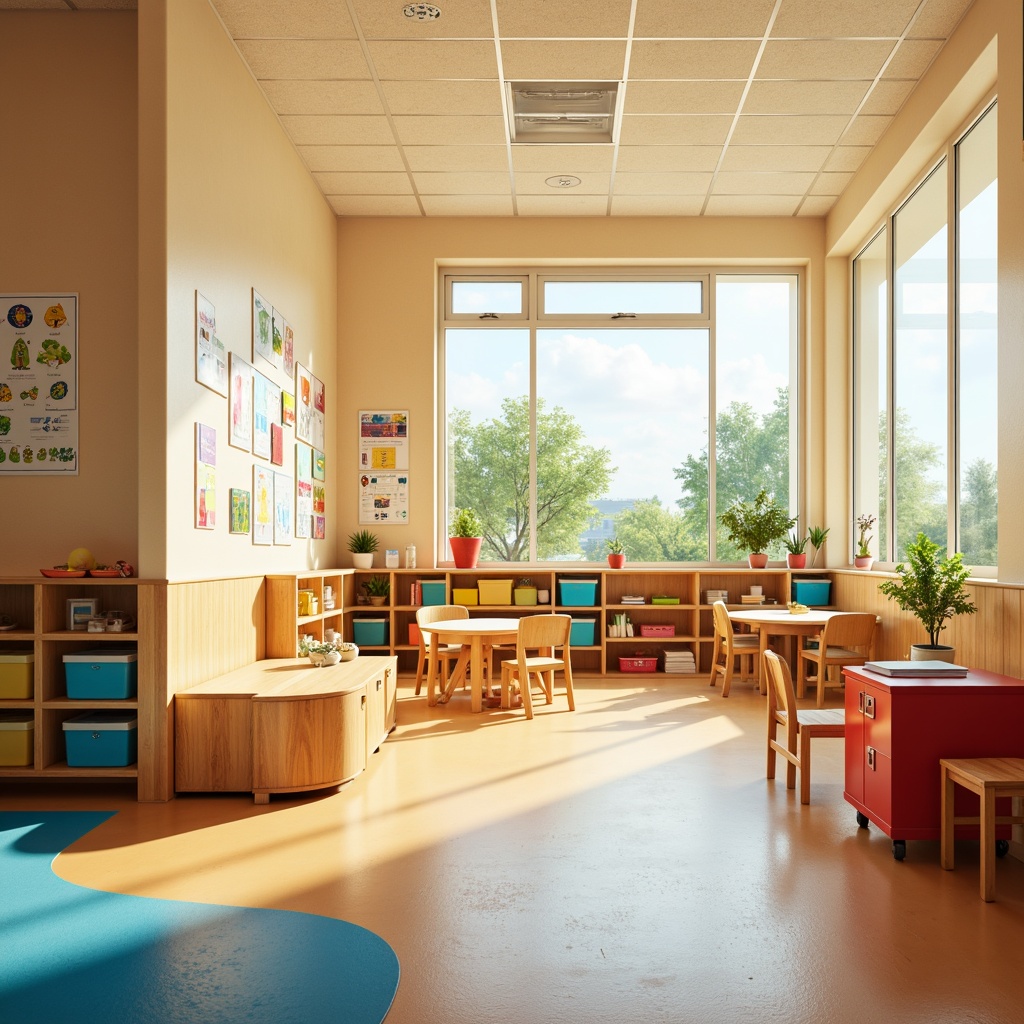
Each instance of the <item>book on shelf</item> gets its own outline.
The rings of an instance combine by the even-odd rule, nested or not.
[[[623,595],[618,602],[621,604],[625,604],[642,605],[646,603],[645,597],[641,595]]]

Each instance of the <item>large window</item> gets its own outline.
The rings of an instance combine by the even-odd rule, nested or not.
[[[994,103],[948,150],[853,261],[854,315],[854,518],[865,514],[878,517],[874,555],[883,562],[903,561],[907,544],[921,531],[946,550],[963,550],[967,563],[984,572],[995,568],[997,557],[996,528],[996,119]]]
[[[455,507],[472,507],[484,522],[483,562],[602,561],[607,552],[607,539],[618,536],[632,562],[652,563],[735,560],[743,555],[711,529],[717,510],[738,496],[749,500],[764,486],[785,504],[796,504],[794,381],[797,375],[797,273],[700,274],[557,272],[532,271],[443,277],[443,386],[446,518]]]

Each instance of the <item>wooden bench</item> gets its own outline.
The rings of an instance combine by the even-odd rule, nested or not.
[[[996,824],[1024,824],[1024,816],[996,816],[996,801],[997,797],[1024,797],[1024,758],[976,758],[971,759],[941,759],[941,845],[940,862],[943,869],[950,870],[954,869],[954,833],[956,824],[978,824],[980,836],[980,896],[986,902],[994,901],[996,841]],[[957,784],[978,795],[980,804],[980,817],[959,817],[954,815],[954,791]]]

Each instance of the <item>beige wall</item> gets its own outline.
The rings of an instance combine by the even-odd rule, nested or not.
[[[296,358],[327,383],[328,430],[334,432],[338,407],[336,382],[336,218],[311,179],[206,0],[154,0],[140,9],[140,92],[143,152],[140,178],[143,353],[140,426],[144,524],[140,558],[143,573],[172,580],[205,579],[287,570],[335,561],[338,463],[332,450],[327,484],[328,536],[323,542],[298,541],[286,546],[255,547],[248,537],[228,535],[228,492],[231,487],[252,490],[253,455],[228,447],[228,401],[194,381],[194,313],[196,289],[216,305],[218,334],[229,350],[252,362],[251,288],[284,313],[296,332]],[[217,429],[217,528],[211,532],[193,528],[194,425],[197,420]],[[294,478],[294,431],[285,429],[285,464],[277,470]],[[295,386],[265,362],[261,370],[290,392]]]
[[[0,14],[0,94],[3,98],[3,171],[4,238],[0,250],[0,290],[5,293],[78,292],[80,317],[78,364],[80,432],[80,464],[78,476],[0,475],[0,515],[5,525],[0,575],[37,575],[39,568],[64,562],[71,549],[85,544],[103,561],[137,560],[137,317],[136,16],[132,13],[40,13],[4,12]],[[0,354],[0,366],[10,366],[8,352]]]
[[[719,264],[728,263],[802,265],[807,266],[807,344],[820,354],[824,327],[824,275],[823,222],[816,219],[481,219],[382,219],[342,219],[338,228],[340,391],[352,380],[340,412],[337,446],[341,466],[356,465],[355,419],[359,408],[407,408],[410,412],[410,526],[378,529],[383,546],[402,549],[410,541],[417,545],[420,564],[431,564],[435,556],[437,481],[434,441],[437,427],[436,388],[437,265],[446,261],[518,263],[603,261]],[[821,384],[826,370],[818,354],[805,361],[804,385],[810,397],[809,437],[821,438]],[[339,516],[342,534],[357,526],[356,498],[345,479]],[[803,500],[809,521],[819,521],[822,505],[821,491],[811,487]],[[814,458],[820,463],[823,456],[816,441]]]

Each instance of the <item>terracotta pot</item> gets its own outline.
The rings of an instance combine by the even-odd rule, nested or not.
[[[607,557],[609,567],[615,569],[620,569],[624,566],[626,559],[625,553],[610,553]]]
[[[455,567],[462,569],[471,569],[476,567],[482,543],[482,538],[450,537],[449,542],[452,552]]]
[[[383,606],[388,597],[381,595],[369,595],[369,603],[373,606]]]
[[[766,553],[748,553],[748,564],[750,568],[758,569],[762,569],[767,566],[768,556]]]
[[[854,563],[857,569],[869,570],[873,563],[873,556],[855,556]]]
[[[806,567],[807,557],[806,553],[791,553],[787,553],[787,567],[794,569],[802,569]]]

